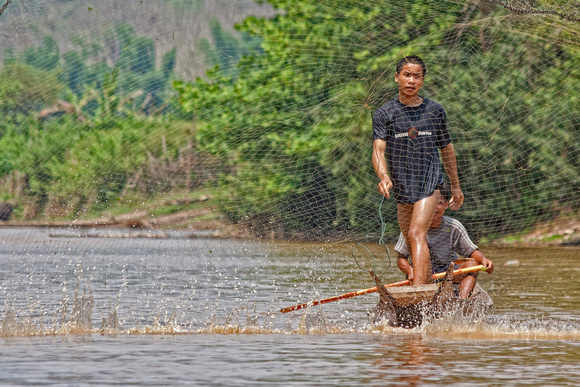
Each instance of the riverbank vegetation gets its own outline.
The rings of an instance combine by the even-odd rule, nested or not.
[[[359,237],[382,231],[396,236],[395,206],[392,200],[381,203],[370,161],[372,112],[395,95],[394,63],[405,54],[420,54],[429,65],[423,93],[446,107],[467,205],[456,215],[476,238],[490,238],[527,229],[537,222],[548,220],[566,211],[578,211],[580,186],[580,135],[578,27],[557,16],[520,15],[487,2],[423,1],[377,2],[343,1],[339,8],[332,1],[270,0],[280,13],[271,19],[249,18],[239,25],[240,36],[229,35],[213,22],[214,40],[197,42],[210,69],[205,76],[189,83],[175,76],[175,49],[157,59],[152,38],[137,35],[128,24],[119,24],[112,30],[120,55],[113,66],[94,61],[95,46],[78,41],[78,50],[61,54],[51,37],[22,53],[8,52],[0,78],[0,192],[4,200],[16,204],[14,217],[24,220],[43,218],[76,218],[107,211],[130,196],[133,203],[161,196],[202,192],[210,194],[217,213],[232,222],[250,227],[256,235],[295,238]]]

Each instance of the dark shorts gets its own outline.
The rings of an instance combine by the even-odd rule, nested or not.
[[[421,200],[429,197],[433,195],[436,190],[440,190],[440,192],[443,188],[443,184],[442,184],[435,186],[435,189],[428,194],[424,195],[421,195],[418,199],[410,198],[406,196],[400,196],[395,195],[395,198],[398,204],[413,204],[420,201]]]

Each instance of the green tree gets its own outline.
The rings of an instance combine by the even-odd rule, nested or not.
[[[48,71],[56,69],[59,65],[60,61],[60,51],[56,40],[51,36],[44,36],[43,43],[41,46],[33,46],[26,49],[22,54],[23,62],[38,69]]]
[[[0,76],[0,111],[4,120],[8,120],[15,123],[21,123],[44,107],[56,101],[58,94],[63,89],[63,84],[59,82],[57,74],[53,72],[44,71],[25,64],[17,63],[4,67]]]
[[[4,65],[10,65],[15,63],[18,61],[18,57],[14,48],[10,47],[8,47],[4,49]]]
[[[99,55],[102,51],[102,46],[98,43],[94,42],[90,43],[86,43],[79,35],[75,35],[71,37],[71,42],[80,49],[80,54],[85,61],[94,59],[98,60]]]
[[[169,51],[165,54],[164,54],[162,58],[161,69],[166,80],[169,80],[173,73],[175,69],[176,63],[176,55],[177,51],[175,47]]]
[[[72,90],[75,94],[80,95],[84,92],[84,86],[87,83],[86,76],[87,71],[85,62],[80,54],[74,51],[70,51],[62,55],[62,74],[61,76],[64,82],[70,90]]]
[[[210,20],[211,42],[206,38],[196,41],[196,47],[203,55],[206,63],[209,67],[218,66],[222,74],[229,77],[236,78],[238,74],[237,65],[242,57],[257,54],[260,50],[261,39],[244,32],[242,32],[239,38],[233,34],[223,29],[220,23],[217,19]]]
[[[208,81],[199,79],[193,84],[177,83],[184,109],[193,112],[198,122],[198,142],[202,148],[218,156],[235,171],[235,176],[224,176],[223,209],[236,221],[265,219],[263,227],[281,222],[283,229],[325,233],[342,229],[363,232],[378,230],[376,181],[369,160],[371,116],[376,109],[397,94],[393,79],[395,63],[405,54],[419,53],[429,65],[425,94],[443,104],[448,111],[450,130],[457,145],[461,176],[469,203],[460,217],[466,220],[482,219],[481,226],[488,233],[523,227],[563,204],[578,207],[573,195],[578,189],[577,147],[569,133],[578,127],[578,82],[565,82],[579,77],[573,64],[578,58],[576,50],[560,45],[548,50],[542,47],[546,40],[536,37],[536,33],[556,43],[559,30],[544,31],[532,24],[524,26],[504,8],[486,4],[475,4],[467,7],[452,1],[342,1],[339,8],[334,1],[270,0],[282,12],[274,19],[248,18],[240,27],[241,31],[263,38],[261,55],[243,58],[239,65],[239,76],[233,84],[228,73],[217,70],[208,71]],[[555,140],[548,146],[544,145],[546,126]],[[395,218],[393,201],[387,201],[385,212]],[[553,168],[563,168],[563,175],[553,176]],[[567,155],[565,161],[557,162],[557,152]],[[474,101],[486,103],[482,109],[474,109]],[[389,222],[390,232],[396,232],[396,222]],[[553,190],[554,185],[564,181],[564,186]]]

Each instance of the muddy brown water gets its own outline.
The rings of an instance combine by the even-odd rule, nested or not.
[[[286,314],[279,313],[279,308],[374,286],[367,269],[375,265],[384,283],[402,280],[394,261],[379,265],[387,253],[373,245],[360,246],[349,243],[317,244],[269,243],[191,238],[185,233],[169,232],[166,238],[147,237],[142,231],[130,238],[110,230],[85,231],[36,229],[2,229],[0,241],[0,385],[350,385],[425,385],[429,384],[522,385],[576,385],[580,375],[580,248],[480,248],[497,265],[494,274],[481,273],[479,282],[495,301],[493,312],[477,322],[451,317],[410,330],[370,324],[366,312],[379,300],[376,293]]]

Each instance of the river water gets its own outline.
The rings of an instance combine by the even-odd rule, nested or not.
[[[576,385],[580,377],[580,248],[481,248],[485,255],[497,264],[494,274],[481,273],[479,283],[494,298],[495,308],[486,318],[471,322],[454,316],[410,330],[370,324],[366,312],[379,300],[376,293],[285,314],[279,313],[280,308],[375,286],[367,270],[374,265],[385,283],[401,280],[395,261],[378,266],[387,253],[376,246],[347,243],[317,244],[273,243],[194,238],[179,232],[157,235],[152,233],[100,230],[0,229],[0,385],[349,385],[425,385],[429,384],[486,385]]]

